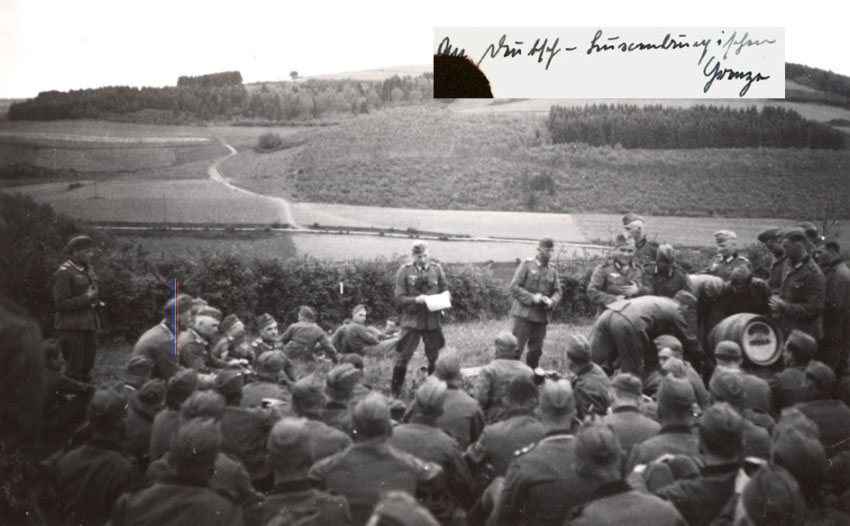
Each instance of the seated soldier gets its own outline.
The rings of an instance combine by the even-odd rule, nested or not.
[[[621,446],[626,457],[630,454],[633,447],[657,434],[660,429],[660,424],[644,415],[640,412],[642,389],[641,381],[636,377],[627,373],[622,373],[614,377],[611,383],[612,404],[610,413],[601,419],[601,423],[611,428]]]
[[[688,276],[676,265],[676,253],[673,247],[667,243],[658,247],[655,261],[644,267],[644,284],[647,288],[647,294],[673,298],[678,291],[683,290],[691,292]]]
[[[152,432],[153,420],[162,407],[166,390],[165,382],[160,379],[152,379],[145,383],[129,400],[129,405],[125,420],[125,427],[126,433],[122,445],[123,450],[134,458],[143,473],[149,462],[149,446]]]
[[[71,432],[82,424],[86,418],[86,411],[90,400],[95,390],[93,385],[75,380],[64,373],[64,362],[58,341],[54,339],[44,340],[43,347],[45,366],[45,396],[44,403],[42,436],[45,442],[52,443],[61,443],[70,436]]]
[[[592,415],[600,416],[605,415],[610,404],[609,390],[610,382],[608,377],[599,365],[592,362],[590,345],[587,339],[581,335],[572,335],[567,338],[566,351],[568,366],[574,377],[572,382],[575,395],[575,401],[577,416],[581,421]]]
[[[270,494],[262,501],[245,508],[246,526],[266,526],[273,518],[284,519],[284,524],[325,525],[351,525],[351,515],[348,503],[344,497],[313,488],[307,477],[308,472],[313,463],[311,451],[311,435],[303,418],[285,418],[275,424],[270,433],[267,442],[269,461],[273,471],[275,484]]]
[[[831,397],[832,389],[835,383],[835,377],[832,369],[820,362],[812,360],[807,367],[805,375],[805,383],[808,393],[808,401],[793,406],[816,424],[820,432],[820,440],[829,459],[844,451],[850,451],[850,409],[842,402]]]
[[[207,306],[196,307],[192,322],[192,327],[181,333],[178,341],[179,359],[182,366],[194,369],[200,373],[209,373],[213,370],[222,368],[226,365],[224,361],[220,360],[212,355],[209,348],[211,340],[215,337],[218,332],[222,314],[220,310]]]
[[[805,332],[795,329],[786,339],[783,357],[786,368],[774,376],[769,382],[772,393],[775,411],[780,414],[783,409],[808,400],[808,394],[805,383],[805,373],[809,363],[813,358],[818,348],[816,340]]]
[[[293,359],[314,360],[314,352],[317,348],[323,350],[330,359],[337,362],[337,353],[332,344],[328,335],[316,322],[316,314],[310,307],[302,306],[299,310],[298,319],[299,321],[289,326],[283,334],[280,339],[288,356]]]
[[[161,322],[144,333],[135,344],[131,357],[138,356],[148,359],[155,364],[151,375],[156,378],[168,379],[181,369],[175,344],[175,336],[188,327],[191,319],[191,312],[192,300],[191,296],[182,294],[176,299],[171,299],[162,308],[163,318]],[[179,317],[174,321],[174,313],[179,313]],[[177,327],[173,326],[173,321],[178,323]]]
[[[446,382],[448,390],[442,416],[438,419],[438,425],[457,440],[463,451],[472,443],[476,442],[484,427],[483,413],[478,402],[461,388],[461,375],[460,360],[458,354],[454,349],[446,348],[441,353],[435,364],[435,373],[436,377]]]
[[[185,369],[174,375],[166,384],[165,407],[154,418],[152,426],[148,457],[151,462],[163,456],[168,450],[171,439],[179,424],[179,415],[180,405],[191,396],[198,386],[198,373],[192,369]]]
[[[288,413],[291,408],[291,395],[288,389],[284,388],[280,384],[288,384],[292,381],[285,372],[286,368],[292,369],[291,363],[281,351],[265,351],[254,362],[256,376],[254,380],[243,387],[240,405],[247,408],[264,406],[264,400],[271,400],[277,411],[282,414]]]
[[[350,434],[352,430],[351,411],[353,407],[352,401],[354,387],[360,379],[362,373],[350,363],[344,363],[336,366],[328,372],[326,380],[326,393],[329,399],[322,412],[322,421],[328,425]]]
[[[111,522],[112,526],[131,526],[177,524],[215,524],[239,526],[243,524],[242,509],[237,503],[218,493],[208,486],[214,471],[215,461],[220,450],[221,436],[215,422],[203,419],[192,419],[182,424],[176,434],[169,449],[169,463],[174,467],[176,474],[164,478],[150,487],[134,493],[127,493],[120,498],[113,508]]]
[[[283,351],[283,345],[278,338],[279,332],[279,327],[277,321],[269,314],[265,313],[257,318],[256,325],[256,329],[259,333],[258,337],[254,339],[251,345],[255,359],[265,352],[278,350]]]
[[[375,328],[365,325],[368,312],[363,304],[355,306],[352,310],[352,319],[341,328],[341,335],[334,341],[334,345],[340,353],[355,353],[360,355],[373,354],[382,355],[395,347],[397,339]],[[337,339],[342,347],[337,348]]]
[[[499,420],[506,407],[505,396],[511,381],[516,377],[521,376],[532,379],[534,375],[534,371],[517,357],[517,338],[509,332],[503,331],[496,337],[494,359],[486,365],[481,367],[476,377],[472,393],[484,412],[486,421],[491,423]]]
[[[326,404],[325,384],[313,375],[309,375],[291,385],[294,412],[298,416],[307,419],[306,427],[310,435],[311,452],[314,461],[319,461],[345,449],[353,443],[347,434],[333,427],[329,426],[322,421],[322,412]]]
[[[714,373],[709,384],[711,394],[713,402],[726,402],[744,419],[742,426],[742,439],[744,443],[746,455],[766,460],[770,459],[771,446],[769,429],[761,425],[763,421],[756,418],[751,410],[746,407],[746,393],[742,377],[724,368],[717,368]],[[768,423],[773,424],[772,420]]]
[[[220,324],[218,333],[213,340],[211,347],[211,355],[219,360],[227,362],[234,359],[239,360],[243,360],[247,363],[253,360],[254,356],[251,348],[248,334],[242,321],[234,314],[230,314],[223,318]]]
[[[654,343],[659,352],[658,353],[659,367],[663,367],[664,363],[671,358],[675,358],[681,360],[684,367],[684,375],[694,388],[697,403],[700,408],[705,408],[709,403],[709,399],[708,392],[702,378],[689,362],[684,361],[683,350],[681,342],[676,337],[669,335],[663,335],[654,339]],[[657,386],[652,393],[657,390]],[[644,392],[649,392],[646,388]]]
[[[359,378],[353,387],[352,392],[351,401],[352,407],[366,396],[373,390],[371,386],[362,382],[365,371],[365,366],[362,356],[352,353],[341,355],[340,364],[350,363],[353,366],[360,372]]]
[[[752,374],[746,373],[742,368],[743,359],[740,347],[737,343],[730,341],[722,341],[717,344],[715,351],[715,357],[718,368],[724,368],[742,376],[746,393],[746,407],[756,412],[768,415],[772,412],[773,405],[772,394],[769,384],[764,380]]]

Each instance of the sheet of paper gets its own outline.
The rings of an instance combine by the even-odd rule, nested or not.
[[[438,294],[425,296],[426,305],[429,311],[433,312],[451,308],[451,301],[449,291]]]

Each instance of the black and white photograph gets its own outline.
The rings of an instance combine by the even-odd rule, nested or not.
[[[0,0],[0,526],[512,526],[843,526],[850,522],[850,73],[845,10],[833,2],[595,2],[362,2]]]

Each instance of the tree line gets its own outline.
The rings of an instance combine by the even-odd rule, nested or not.
[[[66,92],[52,91],[41,92],[35,98],[11,104],[8,114],[10,120],[33,120],[96,119],[162,123],[183,123],[197,121],[235,121],[243,119],[252,119],[272,121],[313,119],[330,116],[366,113],[390,106],[419,103],[433,96],[433,79],[430,73],[415,77],[397,75],[382,81],[334,80],[311,80],[295,83],[268,83],[250,89],[242,84],[240,72],[228,72],[196,77],[180,77],[177,87],[143,88],[123,86],[76,90]]]
[[[625,148],[664,149],[691,148],[803,147],[810,148],[842,149],[845,143],[844,135],[831,127],[804,119],[795,111],[765,105],[761,110],[753,106],[739,109],[711,106],[697,106],[689,108],[672,108],[659,105],[642,107],[634,105],[593,105],[582,107],[553,106],[550,110],[547,126],[554,143],[584,143],[595,146],[619,145]]]

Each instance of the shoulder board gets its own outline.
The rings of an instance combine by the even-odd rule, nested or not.
[[[540,442],[534,442],[530,444],[529,444],[524,447],[514,451],[513,455],[514,457],[518,457],[528,453],[529,452],[536,448],[539,443],[542,443]]]
[[[546,437],[540,441],[537,445],[558,441],[562,441],[573,440],[574,436],[571,434],[561,434],[557,435],[554,435]]]
[[[746,256],[740,255],[738,255],[738,259],[740,259],[744,261],[749,261],[749,260]]]

